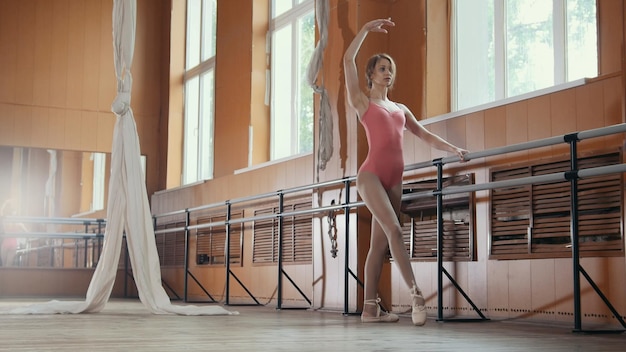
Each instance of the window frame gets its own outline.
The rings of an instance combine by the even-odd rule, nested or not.
[[[300,128],[301,88],[307,79],[299,72],[303,64],[308,66],[308,62],[299,62],[301,43],[299,24],[301,19],[311,14],[315,15],[315,0],[292,0],[291,9],[284,11],[274,18],[274,2],[279,0],[271,0],[269,8],[269,15],[268,44],[270,55],[270,70],[268,74],[269,86],[270,126],[270,161],[278,160],[312,152],[312,150],[300,151]],[[291,25],[291,44],[290,71],[291,97],[289,101],[289,109],[293,123],[289,125],[289,140],[286,145],[279,145],[276,141],[278,135],[284,135],[284,125],[276,122],[275,116],[277,109],[275,105],[276,100],[277,80],[274,75],[277,71],[275,59],[278,55],[274,55],[276,42],[274,34],[283,29]],[[313,111],[313,99],[311,99],[311,111]],[[313,138],[314,127],[311,132],[311,138]],[[286,154],[277,152],[287,150]],[[311,89],[311,97],[313,97],[313,90]],[[310,50],[314,49],[315,43]]]
[[[183,77],[183,93],[184,97],[183,120],[183,141],[181,183],[186,185],[213,178],[214,168],[214,136],[215,118],[214,114],[215,59],[216,28],[217,8],[217,0],[187,0],[186,9],[186,28],[185,71]],[[200,7],[200,12],[198,33],[190,34],[190,26],[196,23],[190,20],[191,13],[190,8],[190,1],[195,1]],[[198,55],[196,59],[189,58],[191,53]],[[208,34],[212,37],[208,42],[204,36]],[[192,39],[197,39],[198,43],[191,43]],[[208,10],[207,5],[215,5]],[[196,83],[197,87],[191,88]],[[206,94],[210,95],[208,100]]]
[[[599,73],[597,53],[599,43],[596,38],[596,49],[595,72],[592,76],[578,77],[579,76],[568,77],[568,65],[567,4],[568,0],[552,0],[552,39],[554,67],[552,84],[545,87],[541,87],[521,93],[509,95],[508,91],[506,53],[506,2],[512,0],[485,0],[493,2],[493,27],[490,32],[493,37],[494,62],[492,67],[486,68],[493,71],[494,96],[470,105],[460,105],[462,85],[459,81],[460,68],[459,63],[461,59],[458,50],[459,38],[457,34],[459,30],[457,24],[458,20],[457,16],[461,11],[457,8],[461,1],[455,0],[452,4],[452,17],[450,25],[450,41],[451,65],[450,69],[451,85],[451,104],[450,108],[452,112],[471,109],[477,106],[492,104],[496,102],[530,94],[591,77],[596,77]],[[470,97],[465,100],[480,100],[480,97]],[[596,32],[597,30],[597,15],[596,17]],[[472,80],[471,76],[468,80]]]

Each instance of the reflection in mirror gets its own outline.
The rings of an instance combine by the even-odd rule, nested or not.
[[[62,237],[62,233],[74,233],[83,225],[82,220],[72,227],[56,220],[45,221],[36,219],[86,217],[104,217],[103,209],[106,205],[105,194],[108,183],[110,164],[110,155],[102,153],[4,146],[0,146],[0,204],[12,204],[10,214],[3,214],[1,219],[4,235],[1,242],[0,262],[5,266],[25,266],[76,267],[80,264],[87,268],[96,262],[98,252],[88,250],[99,247],[101,239],[75,239]],[[24,217],[25,221],[15,222],[10,220],[7,216]],[[81,230],[92,232],[91,228]]]
[[[99,257],[105,225],[107,194],[111,167],[111,155],[106,153],[0,146],[0,204],[11,204],[11,209],[0,215],[0,266],[39,267],[94,267]],[[141,155],[141,165],[145,177],[146,157]]]
[[[52,217],[71,217],[87,215],[103,210],[105,206],[105,197],[109,173],[105,172],[110,168],[110,154],[76,151],[0,146],[0,202],[11,200],[19,216]]]

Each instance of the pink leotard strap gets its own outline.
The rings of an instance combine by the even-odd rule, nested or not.
[[[389,189],[401,182],[404,168],[404,162],[402,149],[403,143],[403,132],[405,125],[406,119],[403,111],[399,110],[390,112],[381,106],[374,103],[370,102],[368,108],[361,118],[361,122],[364,127],[368,141],[369,146],[368,155],[358,171],[366,171],[377,175],[385,189]]]

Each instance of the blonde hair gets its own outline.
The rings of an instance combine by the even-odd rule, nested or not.
[[[381,59],[385,59],[389,61],[391,66],[390,70],[393,75],[391,83],[388,88],[391,89],[395,81],[396,73],[396,66],[395,62],[391,56],[385,53],[379,53],[372,56],[368,61],[366,65],[366,70],[365,74],[367,83],[368,90],[372,88],[371,74],[372,75],[377,64]]]

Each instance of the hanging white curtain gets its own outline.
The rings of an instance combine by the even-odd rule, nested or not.
[[[141,167],[139,141],[132,110],[130,106],[132,85],[131,66],[134,51],[136,10],[136,0],[114,0],[113,15],[113,36],[115,67],[117,79],[117,95],[112,105],[112,109],[117,119],[114,129],[111,174],[107,212],[107,225],[102,253],[92,279],[84,302],[66,302],[54,301],[15,308],[8,312],[12,314],[92,313],[101,311],[110,297],[116,275],[125,231],[133,273],[141,301],[152,313],[159,314],[170,313],[188,315],[223,315],[238,314],[217,306],[172,305],[162,285],[159,260],[146,190],[144,174]]]
[[[307,69],[307,82],[313,89],[316,93],[320,94],[319,142],[318,147],[318,170],[325,170],[326,164],[332,156],[333,152],[333,123],[330,104],[326,90],[323,84],[323,76],[322,83],[318,86],[316,83],[319,73],[323,67],[323,53],[328,41],[328,31],[329,5],[328,0],[316,0],[316,15],[320,36],[319,40]]]

